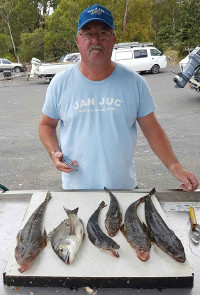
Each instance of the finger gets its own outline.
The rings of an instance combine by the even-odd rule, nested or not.
[[[181,188],[185,191],[193,191],[197,189],[198,187],[198,182],[196,178],[192,173],[191,175],[189,175],[187,179],[185,181],[181,186]]]
[[[76,160],[72,160],[71,164],[75,166],[77,166],[78,165]]]
[[[62,163],[62,168],[61,169],[63,170],[60,170],[66,173],[69,173],[73,171],[73,169],[65,163]]]
[[[181,186],[180,186],[183,190],[187,192],[192,191],[192,189],[188,189],[188,188],[185,184],[181,184]]]
[[[190,175],[189,180],[192,185],[194,191],[195,190],[197,189],[199,185],[198,181],[195,176],[196,175],[191,174],[193,175]]]
[[[63,155],[62,152],[54,152],[53,155],[57,158],[62,158]]]

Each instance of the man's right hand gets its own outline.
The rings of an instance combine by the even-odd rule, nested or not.
[[[73,171],[74,170],[62,161],[63,157],[63,156],[62,152],[53,152],[51,156],[53,162],[56,168],[60,171],[67,173],[69,173]],[[77,164],[76,160],[72,160],[71,164],[75,166],[77,165]]]

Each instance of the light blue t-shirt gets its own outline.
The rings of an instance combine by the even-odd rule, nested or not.
[[[112,189],[133,189],[137,185],[134,161],[134,155],[137,134],[136,127],[136,121],[137,117],[145,116],[154,111],[156,107],[148,86],[144,78],[138,74],[121,65],[117,64],[112,74],[104,80],[100,81],[91,81],[81,74],[77,64],[54,76],[48,88],[45,103],[43,109],[43,113],[47,116],[56,119],[60,119],[61,124],[60,129],[60,145],[63,154],[69,158],[74,159],[78,162],[79,168],[78,172],[74,171],[70,173],[62,173],[62,183],[63,189],[102,189],[105,187]]]

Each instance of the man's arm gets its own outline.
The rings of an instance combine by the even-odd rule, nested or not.
[[[73,169],[69,167],[69,166],[62,162],[62,158],[63,154],[60,150],[60,148],[56,131],[57,125],[59,120],[55,119],[53,119],[43,114],[42,115],[39,124],[39,136],[41,141],[45,147],[49,154],[54,164],[59,171],[62,171],[68,173],[72,171]],[[76,165],[76,161],[74,159],[71,164]]]
[[[184,167],[180,164],[173,151],[169,140],[166,134],[157,120],[153,112],[148,115],[143,117],[139,117],[137,120],[139,124],[142,131],[154,152],[160,159],[168,169],[169,169],[176,179],[182,182],[181,188],[186,191],[193,191],[198,188],[198,182],[194,174],[184,169]]]

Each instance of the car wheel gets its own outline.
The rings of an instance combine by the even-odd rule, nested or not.
[[[151,71],[152,74],[158,74],[160,69],[160,66],[156,64],[152,66]]]
[[[21,68],[19,67],[15,67],[14,70],[16,73],[20,73],[21,72]]]

